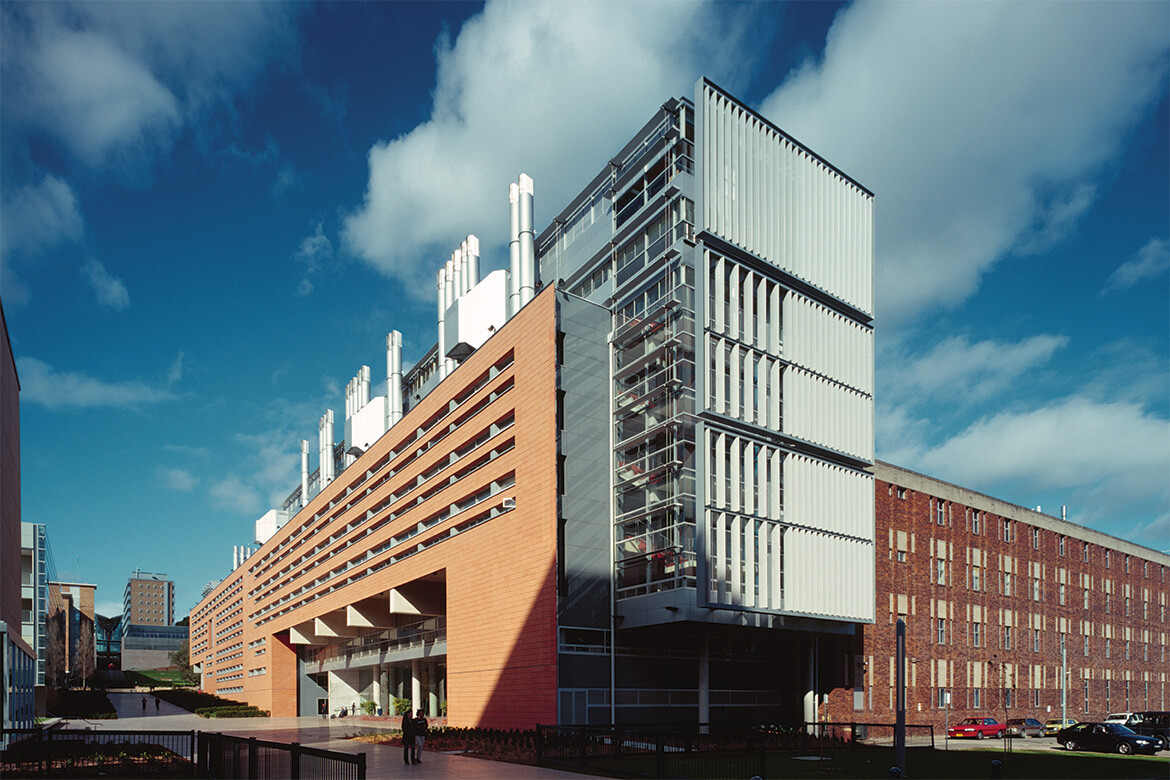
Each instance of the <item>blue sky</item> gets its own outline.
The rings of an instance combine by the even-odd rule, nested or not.
[[[385,332],[402,330],[408,364],[434,342],[433,272],[468,232],[481,237],[486,269],[503,265],[507,183],[523,170],[536,180],[537,223],[543,227],[668,97],[693,94],[693,81],[706,74],[865,185],[878,199],[878,457],[1054,515],[1067,503],[1071,520],[1159,549],[1170,549],[1170,121],[1167,97],[1170,9],[1166,3],[598,3],[9,3],[0,7],[0,290],[21,380],[23,519],[47,524],[60,578],[97,583],[99,611],[116,615],[127,576],[135,569],[167,573],[177,582],[177,611],[185,615],[205,583],[228,573],[233,545],[249,543],[254,521],[298,485],[300,439],[316,450],[316,421],[326,408],[344,410],[343,387],[364,362],[383,380]]]

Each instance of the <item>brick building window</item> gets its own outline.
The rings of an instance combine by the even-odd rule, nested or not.
[[[1111,558],[1109,549],[1104,549],[1104,564],[1106,568],[1110,568],[1110,558]]]
[[[1061,557],[1065,557],[1065,545],[1066,537],[1062,535],[1058,537],[1058,553]]]
[[[1003,649],[1008,650],[1012,649],[1012,626],[1003,626],[1002,637],[1003,635]]]
[[[1062,607],[1066,604],[1066,586],[1063,584],[1059,584],[1059,603]]]
[[[1033,629],[1032,646],[1033,652],[1040,652],[1040,646],[1041,642],[1040,635],[1040,629]]]
[[[1011,521],[1008,519],[1004,519],[1002,526],[1002,540],[1005,542],[1012,542],[1011,527]]]
[[[1038,688],[1033,690],[1033,701],[1032,706],[1035,708],[1039,708],[1041,705],[1041,692]]]
[[[981,708],[981,689],[975,687],[972,691],[972,706],[975,710]]]
[[[982,646],[981,639],[981,624],[978,622],[972,622],[972,646],[977,648]]]
[[[1107,592],[1105,595],[1104,606],[1104,612],[1109,614],[1111,603],[1111,594]]]
[[[1002,573],[1001,592],[1003,596],[1011,596],[1011,573],[1006,571]]]
[[[939,557],[936,561],[936,583],[939,585],[946,585],[946,564],[945,559]]]
[[[1088,713],[1089,707],[1089,683],[1086,679],[1083,684],[1083,711]]]
[[[1110,699],[1111,701],[1111,681],[1107,679],[1103,682],[1105,682],[1105,710],[1108,711],[1111,709]]]
[[[981,568],[977,566],[972,568],[972,589],[976,591],[981,590]]]
[[[1130,556],[1125,554],[1124,559],[1124,569],[1126,573],[1130,573]],[[1128,694],[1127,699],[1128,701]]]
[[[945,503],[940,499],[936,499],[935,504],[935,520],[936,524],[941,526],[946,525],[946,518]]]
[[[1128,617],[1131,613],[1131,597],[1127,596],[1126,595],[1124,605],[1124,614]]]
[[[1013,696],[1014,692],[1012,688],[1005,688],[1003,691],[1003,698],[1004,706],[1008,708],[1014,706]]]
[[[1106,636],[1105,643],[1105,658],[1111,658],[1111,638]]]
[[[1088,657],[1090,653],[1090,638],[1087,633],[1083,638],[1083,655]]]
[[[977,511],[972,511],[971,518],[971,532],[976,535],[980,535],[980,513]]]
[[[1032,528],[1032,545],[1033,549],[1039,549],[1040,543],[1040,530],[1037,528]]]
[[[946,644],[946,622],[945,618],[937,618],[937,643],[941,645]]]
[[[1086,541],[1083,545],[1083,561],[1088,563],[1089,559],[1089,545]]]
[[[1040,578],[1033,578],[1033,582],[1032,595],[1034,601],[1040,601],[1041,597],[1041,593]]]
[[[1083,593],[1083,610],[1089,610],[1089,590],[1086,588]]]
[[[896,487],[896,498],[903,500],[906,498],[906,489],[901,487]]]
[[[1130,661],[1131,655],[1131,640],[1125,640],[1125,659]]]

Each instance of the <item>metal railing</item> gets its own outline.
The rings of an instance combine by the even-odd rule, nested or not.
[[[643,727],[601,726],[565,726],[537,725],[536,757],[538,765],[557,765],[610,774],[659,778],[712,776],[723,777],[763,777],[765,766],[765,739],[761,734],[732,735],[666,731]]]
[[[326,780],[366,780],[366,753],[350,754],[303,746],[298,743],[282,743],[223,734],[200,732],[197,766],[200,772],[208,776],[235,780],[239,778],[288,778],[295,780],[302,778],[322,778]]]
[[[23,730],[0,730],[0,738],[9,738],[8,748],[0,752],[0,773],[5,777],[65,777],[106,775],[120,777],[305,778],[324,778],[328,780],[366,780],[366,757],[364,753],[352,754],[302,746],[297,743],[284,743],[200,731],[128,731],[27,729]]]

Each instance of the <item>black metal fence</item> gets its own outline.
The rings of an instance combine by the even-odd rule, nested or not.
[[[198,768],[204,776],[234,780],[244,778],[256,780],[261,778],[275,780],[309,778],[325,780],[366,780],[366,757],[364,753],[348,754],[303,746],[297,743],[281,743],[216,733],[202,732],[199,736]]]
[[[609,774],[658,778],[703,776],[740,777],[764,776],[765,744],[763,735],[704,734],[693,732],[673,732],[636,727],[610,726],[567,726],[537,725],[537,763],[541,765],[557,765]]]
[[[325,780],[366,780],[365,753],[349,754],[292,744],[197,731],[34,730],[0,730],[0,737],[7,737],[8,745],[0,754],[0,777],[55,777],[98,776],[167,778],[190,777],[270,779],[321,778]]]

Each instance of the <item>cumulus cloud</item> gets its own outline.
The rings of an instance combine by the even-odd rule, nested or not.
[[[181,379],[183,371],[183,362],[185,354],[180,351],[168,369],[166,378],[167,384],[173,384]]]
[[[140,381],[109,382],[78,372],[60,371],[35,358],[23,357],[16,360],[21,386],[21,402],[33,403],[51,410],[69,410],[99,408],[133,409],[174,400],[176,396],[164,388]]]
[[[253,79],[269,61],[291,50],[295,40],[290,19],[299,9],[277,3],[142,3],[5,4],[4,46],[12,77],[6,84],[5,119],[48,134],[85,165],[93,169],[141,167],[170,149],[183,127],[214,109],[227,106],[232,93]]]
[[[761,112],[875,192],[880,218],[877,252],[879,314],[886,325],[962,302],[977,290],[982,275],[1004,256],[1042,249],[1065,237],[1094,201],[1102,167],[1115,160],[1128,133],[1164,93],[1167,64],[1167,8],[1164,4],[942,3],[856,3],[838,14],[828,35],[823,59],[808,61],[761,104]]]
[[[604,166],[612,154],[669,96],[692,95],[695,78],[706,74],[718,80],[735,79],[734,64],[750,59],[742,53],[750,43],[744,34],[756,11],[747,7],[694,3],[488,3],[483,12],[465,22],[455,42],[440,41],[433,108],[429,120],[396,139],[376,144],[368,153],[369,177],[364,203],[345,220],[342,242],[350,251],[421,295],[432,292],[434,269],[469,232],[480,236],[485,258],[507,240],[507,185],[523,170],[535,179],[537,220],[543,224]]]
[[[124,310],[129,307],[130,303],[129,293],[123,282],[119,279],[110,275],[101,262],[94,258],[89,258],[82,266],[80,270],[82,275],[93,288],[99,302],[103,305],[116,310]]]
[[[237,476],[233,475],[216,482],[211,485],[208,492],[214,506],[220,509],[241,514],[252,514],[259,515],[262,503],[259,494],[251,485],[247,484]]]
[[[1156,278],[1170,269],[1170,243],[1166,239],[1154,237],[1150,239],[1132,258],[1114,270],[1108,279],[1100,295],[1126,290],[1143,281]]]
[[[46,175],[37,183],[19,187],[3,203],[0,216],[0,258],[7,260],[14,254],[36,254],[65,242],[73,242],[81,240],[84,222],[76,194],[67,182],[53,175]]]
[[[172,469],[160,466],[155,472],[164,488],[178,492],[191,492],[197,486],[199,479],[188,470],[179,468]]]
[[[317,222],[314,234],[303,239],[294,257],[303,270],[303,276],[298,287],[298,294],[304,296],[312,292],[313,286],[311,278],[320,272],[324,263],[328,262],[332,258],[334,253],[332,243],[324,233],[323,223]]]
[[[1068,337],[1044,334],[1012,343],[1005,343],[988,340],[973,342],[962,336],[949,337],[940,341],[924,354],[909,356],[887,351],[883,356],[882,394],[898,403],[918,403],[941,396],[962,403],[984,400],[1003,392],[1023,375],[1049,362],[1054,353],[1068,344]]]

